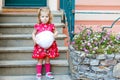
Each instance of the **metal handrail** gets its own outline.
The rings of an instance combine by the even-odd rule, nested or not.
[[[102,28],[102,32],[105,28],[112,28],[117,21],[119,21],[120,17],[119,17],[112,23],[113,24],[109,27],[106,26]]]
[[[120,14],[120,12],[93,12],[87,11],[89,12],[80,11],[82,12],[75,12],[75,14]],[[106,28],[112,28],[115,24],[118,20],[119,22],[120,17],[119,17],[114,21],[113,22],[111,26],[106,26],[102,27],[102,31]]]

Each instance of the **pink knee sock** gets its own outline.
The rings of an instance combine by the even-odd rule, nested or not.
[[[36,70],[37,74],[41,74],[42,70],[42,65],[37,64],[36,66]]]
[[[46,73],[49,72],[50,72],[51,68],[50,63],[46,63],[45,65]]]

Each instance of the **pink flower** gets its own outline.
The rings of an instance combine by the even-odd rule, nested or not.
[[[89,53],[89,52],[85,47],[84,49],[85,53]]]
[[[92,45],[88,42],[87,45],[90,46]]]
[[[73,40],[71,44],[75,44],[75,40],[74,42]]]

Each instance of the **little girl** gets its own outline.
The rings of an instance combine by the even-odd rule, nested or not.
[[[42,74],[41,75],[42,70],[42,66],[43,60],[45,60],[45,64],[46,76],[48,78],[53,79],[53,77],[51,73],[50,60],[50,58],[55,58],[59,56],[58,50],[57,46],[56,41],[53,42],[51,46],[47,49],[42,48],[42,47],[37,44],[35,38],[36,34],[37,34],[43,31],[47,31],[45,30],[53,32],[54,36],[54,39],[57,35],[57,32],[55,28],[54,24],[51,24],[52,20],[52,17],[50,9],[46,7],[42,7],[44,8],[40,8],[38,12],[38,22],[40,22],[34,25],[34,29],[32,34],[32,38],[34,42],[34,48],[32,58],[37,59],[38,61],[37,65],[36,66],[36,74],[37,72],[36,76],[37,80],[41,80]]]

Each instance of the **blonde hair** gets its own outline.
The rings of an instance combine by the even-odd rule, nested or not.
[[[50,9],[47,7],[41,7],[40,9],[39,7],[38,14],[38,23],[41,23],[40,16],[41,16],[41,12],[48,12],[49,19],[48,23],[52,23],[52,15]]]

